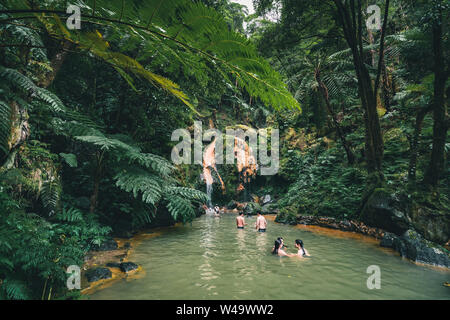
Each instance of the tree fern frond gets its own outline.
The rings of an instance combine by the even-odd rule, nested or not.
[[[6,68],[0,66],[0,76],[5,78],[7,80],[18,89],[24,93],[41,100],[47,103],[51,107],[53,112],[57,113],[66,112],[66,108],[59,98],[54,94],[49,91],[34,84],[34,82],[26,76],[14,69]]]
[[[5,102],[0,100],[0,150],[5,154],[9,153],[8,143],[7,143],[10,136],[11,130],[11,109],[9,105]]]
[[[132,152],[140,152],[137,148],[123,142],[117,139],[105,137],[100,131],[95,132],[96,135],[82,136],[75,136],[75,139],[98,146],[102,150],[110,151],[114,150],[118,150]]]
[[[188,0],[153,0],[141,1],[127,0],[124,5],[123,0],[78,0],[76,4],[82,8],[82,23],[101,23],[107,27],[109,34],[120,32],[125,33],[136,42],[142,43],[146,47],[155,48],[155,44],[161,48],[168,49],[159,51],[184,60],[189,64],[187,57],[199,57],[203,60],[214,64],[220,74],[225,76],[231,74],[235,76],[240,87],[244,88],[251,95],[257,97],[264,103],[277,109],[286,108],[299,108],[299,104],[289,92],[280,75],[272,69],[268,62],[259,56],[255,47],[243,35],[230,31],[224,18],[217,12],[201,3]],[[33,16],[28,5],[11,3],[10,16],[15,16],[14,10],[23,16],[38,17],[53,36],[60,39],[65,39],[81,46],[96,41],[94,46],[83,46],[93,50],[106,61],[116,64],[135,66],[131,68],[122,68],[127,71],[140,73],[140,76],[168,91],[191,108],[191,102],[175,83],[147,69],[143,69],[121,54],[105,48],[106,43],[102,44],[92,36],[99,34],[90,34],[88,39],[83,31],[68,31],[56,16],[66,16],[64,1],[43,2],[39,7],[52,17]],[[196,69],[204,75],[207,70]],[[169,54],[172,48],[177,55]],[[27,15],[20,10],[27,9]]]
[[[124,155],[128,157],[131,162],[135,162],[144,167],[151,169],[162,176],[167,177],[173,172],[174,166],[166,159],[160,156],[152,154],[146,153],[134,152],[130,152]]]
[[[150,204],[154,205],[160,200],[162,193],[162,188],[161,184],[165,182],[160,179],[160,178],[143,170],[139,169],[132,169],[128,170],[125,170],[117,174],[114,178],[116,181],[116,186],[123,190],[127,192],[132,192],[135,198],[139,198],[141,196],[142,201]]]
[[[187,200],[182,197],[174,195],[164,197],[168,201],[167,208],[176,222],[179,219],[184,222],[192,220],[195,216],[195,211],[191,203]]]
[[[56,218],[61,221],[64,222],[78,222],[83,220],[83,215],[81,211],[75,208],[71,208],[67,209],[68,208],[63,208],[61,212],[56,215]]]
[[[30,299],[29,290],[26,284],[23,280],[19,280],[8,278],[6,278],[0,285],[0,290],[3,291],[5,298],[11,300],[25,300]]]
[[[168,195],[177,195],[181,196],[186,199],[199,201],[205,203],[207,200],[207,196],[204,192],[194,189],[185,187],[181,187],[169,186],[171,187],[166,187],[165,190],[166,191]]]
[[[48,211],[49,215],[53,215],[58,208],[61,194],[62,190],[60,182],[57,178],[52,180],[48,180],[43,183],[42,188],[40,194],[41,199],[44,206]]]

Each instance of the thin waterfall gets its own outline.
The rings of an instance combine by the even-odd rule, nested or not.
[[[213,189],[212,184],[208,184],[207,182],[206,186],[207,200],[207,204],[208,208],[212,208],[213,207],[212,202],[212,193]]]
[[[216,167],[215,156],[215,146],[216,140],[214,139],[211,144],[207,146],[203,155],[203,178],[206,182],[207,204],[208,208],[212,208],[213,205],[212,202],[213,184],[214,180],[212,174],[211,168],[214,169],[221,184],[222,189],[225,190],[225,186],[218,172]]]

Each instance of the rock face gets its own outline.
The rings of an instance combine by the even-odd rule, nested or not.
[[[102,245],[93,248],[94,251],[109,251],[118,249],[118,245],[116,241],[113,239],[109,239],[105,241],[101,244]]]
[[[381,228],[400,236],[402,234],[411,227],[411,221],[408,216],[404,212],[405,208],[401,206],[401,201],[384,189],[375,189],[368,199],[361,213],[361,221],[373,227]]]
[[[387,232],[386,232],[382,238],[380,244],[381,247],[394,248],[394,243],[398,237],[394,234]]]
[[[124,263],[120,263],[119,267],[121,271],[126,273],[132,271],[132,270],[136,270],[138,267],[138,265],[132,262],[122,262]]]
[[[263,206],[272,202],[272,199],[270,195],[266,195],[262,197],[261,200],[261,205]]]
[[[448,242],[450,238],[450,214],[446,214],[437,210],[434,210],[428,207],[423,206],[419,206],[415,203],[410,213],[411,220],[415,230],[416,230],[424,236],[424,238],[442,245]]]
[[[381,242],[380,245],[384,247],[389,247],[399,252],[401,256],[409,259],[415,262],[450,268],[450,254],[448,250],[425,239],[418,233],[413,230],[408,230],[404,233],[400,237],[390,233],[386,233]]]
[[[93,282],[98,281],[104,279],[109,279],[112,277],[112,273],[110,269],[101,267],[99,268],[91,269],[86,272],[86,275],[85,273],[88,282]]]

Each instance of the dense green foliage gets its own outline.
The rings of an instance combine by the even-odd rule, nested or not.
[[[223,14],[204,4],[188,1],[126,1],[77,1],[82,10],[82,29],[70,30],[65,26],[67,1],[0,1],[0,8],[0,77],[0,96],[1,222],[0,289],[2,298],[14,299],[59,297],[65,294],[66,267],[70,265],[82,265],[84,254],[113,234],[120,235],[158,222],[158,217],[166,216],[165,221],[190,222],[197,214],[196,206],[206,201],[205,193],[192,188],[195,183],[183,177],[182,172],[168,161],[171,146],[170,135],[174,129],[189,126],[195,115],[211,116],[210,104],[221,100],[226,91],[237,93],[242,89],[274,108],[298,108],[299,104],[289,92],[280,77],[258,53],[246,37],[235,31],[243,31],[244,7],[227,2],[217,7]]]
[[[78,297],[65,289],[67,265],[83,265],[85,254],[112,236],[127,236],[142,228],[177,222],[190,222],[199,213],[198,206],[206,201],[200,165],[173,165],[169,160],[172,147],[171,134],[177,128],[187,128],[192,132],[193,120],[199,120],[222,131],[230,127],[277,128],[281,131],[280,170],[276,176],[257,176],[247,189],[254,198],[269,194],[277,200],[281,220],[294,223],[298,213],[357,219],[366,198],[374,188],[384,188],[395,194],[402,193],[424,205],[448,212],[450,195],[448,120],[449,75],[448,0],[416,1],[409,0],[375,1],[388,16],[384,32],[369,30],[365,27],[367,1],[255,0],[257,13],[248,17],[246,7],[227,0],[116,0],[74,0],[82,9],[82,30],[69,30],[66,26],[66,1],[0,0],[0,299],[46,299]],[[217,167],[225,186],[224,190],[215,182],[213,202],[225,205],[231,200],[244,199],[236,166],[222,165]],[[354,23],[346,24],[346,13],[355,17]]]
[[[367,30],[363,25],[363,40],[361,48],[371,80],[375,82],[379,69],[380,85],[377,96],[377,108],[383,140],[383,151],[381,179],[374,183],[372,176],[367,174],[367,124],[364,119],[367,113],[362,106],[358,85],[362,80],[357,77],[351,50],[345,40],[344,32],[339,15],[340,10],[352,11],[351,1],[344,1],[341,9],[336,1],[271,1],[257,0],[259,14],[275,10],[280,18],[277,22],[266,21],[260,24],[263,31],[255,31],[258,48],[287,79],[289,89],[296,94],[303,107],[303,115],[278,115],[278,123],[284,134],[281,176],[292,185],[279,202],[284,213],[289,212],[358,218],[365,197],[375,185],[386,188],[395,194],[405,193],[414,198],[418,194],[430,193],[430,207],[449,212],[449,168],[447,164],[439,173],[437,166],[432,166],[440,177],[439,184],[434,186],[430,192],[430,181],[425,178],[432,162],[430,151],[437,146],[436,125],[440,119],[433,115],[433,108],[447,108],[448,99],[448,54],[449,50],[448,29],[444,22],[448,17],[449,1],[391,1],[384,42],[383,59],[380,66],[380,32]],[[447,99],[437,103],[435,88],[439,83],[435,78],[437,68],[446,71],[445,84]],[[440,142],[444,138],[445,151],[441,155],[446,163],[450,144],[447,135],[440,135]],[[435,39],[433,50],[433,31],[436,26],[443,26],[442,38]],[[441,62],[436,60],[436,45],[447,55]],[[383,11],[386,7],[386,1],[376,1]],[[362,9],[366,8],[369,3],[362,1]],[[347,148],[356,160],[351,161]],[[441,121],[448,121],[448,113]],[[321,90],[322,83],[326,90]]]

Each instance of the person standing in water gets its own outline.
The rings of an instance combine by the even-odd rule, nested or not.
[[[246,225],[244,217],[244,213],[242,212],[241,211],[239,215],[236,219],[236,224],[238,229],[244,229],[245,224]]]
[[[215,217],[220,217],[220,209],[218,205],[216,203],[216,206],[214,208]]]
[[[259,232],[264,232],[266,231],[267,223],[266,219],[261,214],[261,212],[257,211],[256,229]]]
[[[295,242],[295,246],[298,250],[297,256],[301,257],[302,258],[306,256],[310,256],[308,252],[304,247],[303,241],[299,239],[296,239]]]

